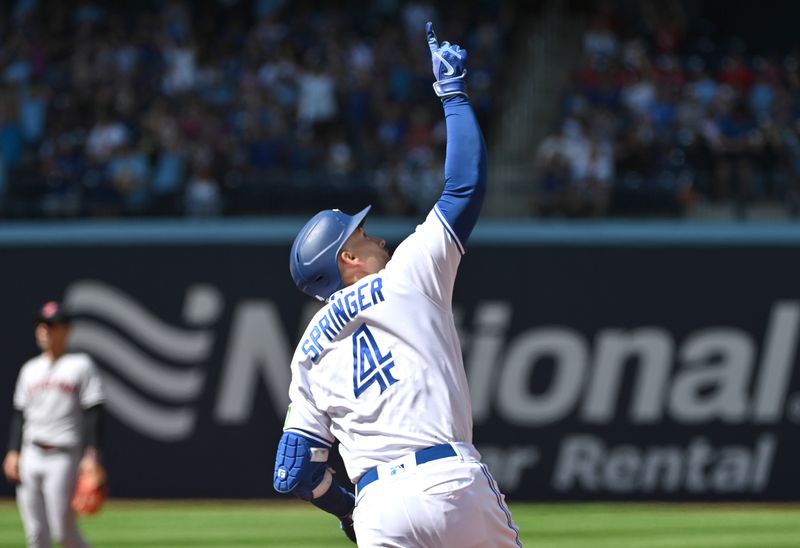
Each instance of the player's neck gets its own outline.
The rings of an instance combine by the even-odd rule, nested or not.
[[[50,348],[46,350],[45,349],[44,353],[51,362],[55,362],[66,353],[66,349],[62,348],[58,349]]]
[[[358,267],[353,267],[342,273],[342,277],[345,288],[356,283],[364,277],[370,274],[365,269]]]

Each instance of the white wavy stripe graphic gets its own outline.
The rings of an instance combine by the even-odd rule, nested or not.
[[[121,330],[134,337],[145,346],[165,357],[177,361],[185,362],[203,360],[208,357],[214,337],[208,330],[189,331],[171,326],[153,315],[124,293],[110,286],[98,281],[85,280],[74,283],[69,287],[64,304],[76,313],[89,313],[109,323],[113,323]]]
[[[193,432],[195,420],[195,414],[193,410],[185,407],[169,409],[145,401],[109,375],[104,375],[103,380],[105,395],[105,406],[120,420],[140,432],[160,441],[173,442],[187,438]]]
[[[183,401],[196,398],[202,389],[205,377],[204,373],[195,369],[178,371],[169,369],[164,365],[149,358],[113,331],[91,321],[76,321],[70,336],[70,348],[85,351],[130,380],[144,390],[154,395],[173,401]]]

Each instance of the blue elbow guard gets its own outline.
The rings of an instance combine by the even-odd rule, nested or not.
[[[294,432],[284,432],[280,441],[275,462],[273,482],[274,489],[281,493],[292,493],[304,500],[312,500],[314,496],[314,489],[320,485],[325,478],[329,449],[323,444]]]
[[[351,515],[355,504],[354,495],[338,484],[333,478],[331,473],[326,467],[329,451],[328,447],[321,443],[310,439],[294,432],[284,432],[279,444],[274,471],[273,486],[279,493],[292,493],[304,500],[309,501],[319,508],[340,518]]]

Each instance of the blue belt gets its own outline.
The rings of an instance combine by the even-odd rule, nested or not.
[[[417,451],[414,455],[417,466],[418,465],[435,460],[448,457],[457,456],[457,454],[450,444],[442,444]],[[374,467],[363,474],[357,483],[356,495],[366,487],[366,486],[380,478],[379,477],[377,467]]]

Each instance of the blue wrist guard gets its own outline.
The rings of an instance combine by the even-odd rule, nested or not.
[[[326,471],[326,477],[331,476],[331,483],[328,489],[317,498],[312,499],[310,502],[317,507],[342,519],[352,514],[355,504],[355,498],[353,494],[333,480],[330,471]]]
[[[465,78],[467,71],[465,70],[460,76],[443,80],[437,81],[433,83],[433,88],[437,96],[444,98],[455,95],[459,95],[468,96],[466,90],[466,83]]]

